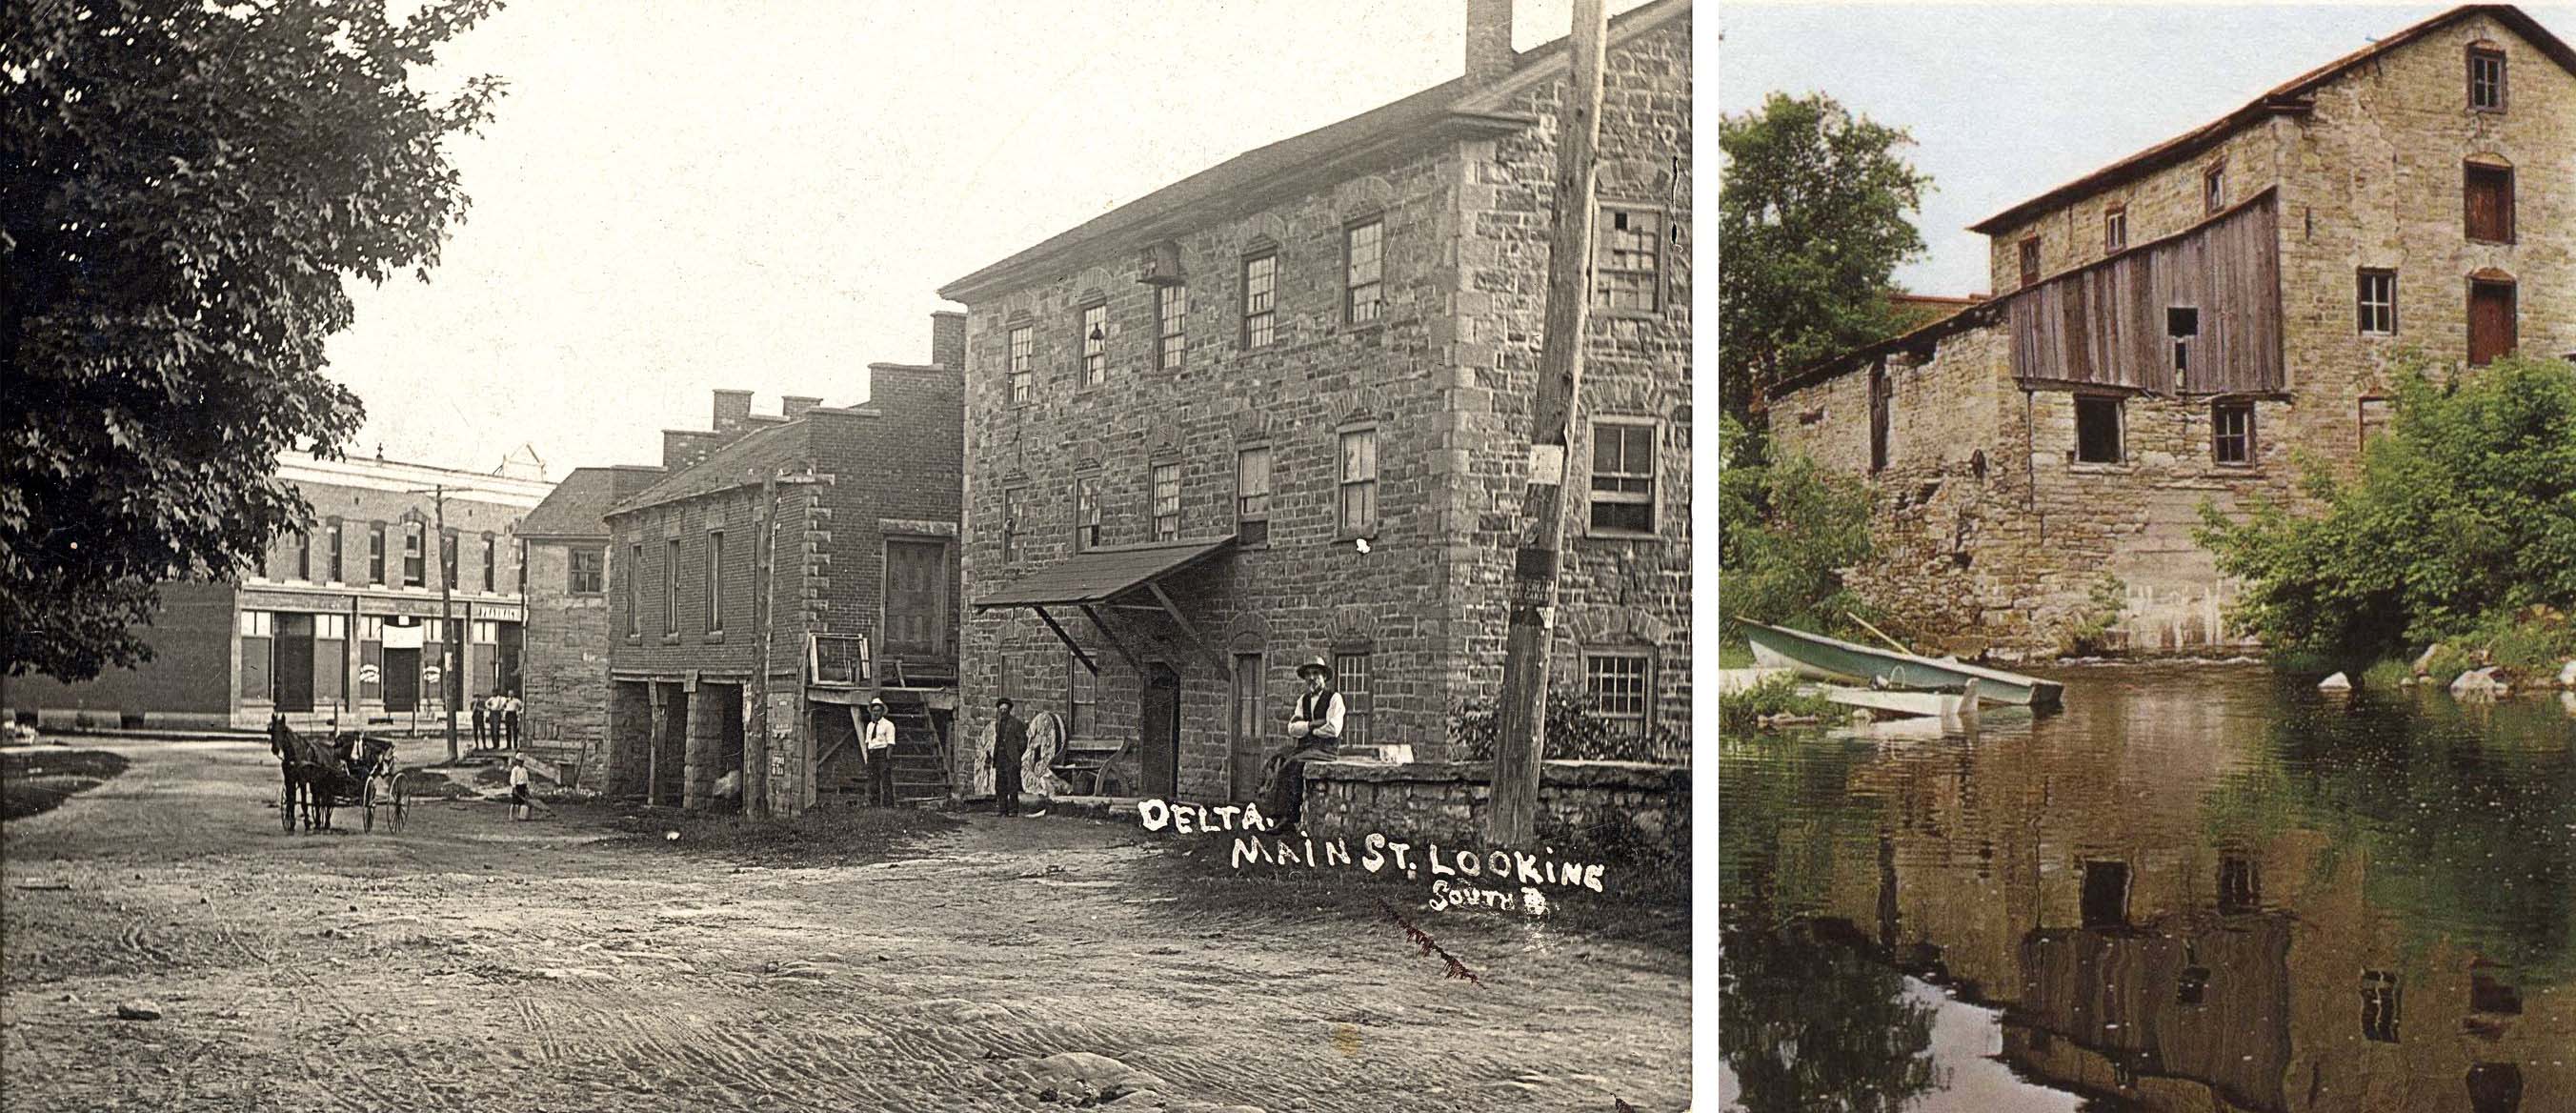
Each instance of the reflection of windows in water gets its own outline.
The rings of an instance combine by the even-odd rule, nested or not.
[[[2392,972],[2367,969],[2363,974],[2361,990],[2362,1001],[2361,1028],[2366,1039],[2381,1042],[2399,1042],[2400,1002],[2400,986]]]
[[[2255,864],[2250,857],[2238,853],[2221,856],[2219,866],[2217,908],[2221,915],[2238,915],[2254,911],[2259,903],[2259,875]]]
[[[2139,1079],[2136,1071],[2132,1065],[2125,1061],[2115,1060],[2112,1065],[2114,1087],[2125,1090],[2135,1088]]]
[[[2518,990],[2501,979],[2501,968],[2482,960],[2471,965],[2470,1008],[2472,1012],[2503,1015],[2519,1015],[2523,1010]]]
[[[2122,861],[2084,861],[2083,866],[2083,885],[2081,897],[2082,927],[2093,928],[2125,926],[2125,909],[2129,878],[2129,866]]]
[[[2473,1113],[2516,1113],[2521,1106],[2522,1079],[2518,1065],[2510,1063],[2482,1063],[2471,1066],[2465,1078]]]
[[[2203,1005],[2211,972],[2207,967],[2194,965],[2184,968],[2179,975],[2176,988],[2176,1003],[2182,1005]]]

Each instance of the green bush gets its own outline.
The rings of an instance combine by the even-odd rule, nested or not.
[[[1593,699],[1565,689],[1552,689],[1547,695],[1545,757],[1560,760],[1611,760],[1667,763],[1688,750],[1686,738],[1658,724],[1642,737],[1633,720],[1603,719]],[[1452,716],[1449,732],[1450,749],[1463,760],[1492,760],[1500,722],[1496,708],[1470,704]]]
[[[2411,660],[2390,658],[2375,662],[2362,673],[2357,686],[2365,690],[2378,691],[2393,691],[2403,686],[2404,682],[2412,677]]]
[[[1801,455],[1782,460],[1768,439],[1727,417],[1720,418],[1719,539],[1722,616],[1838,634],[1857,633],[1848,615],[1877,616],[1844,582],[1842,572],[1871,558],[1869,491],[1855,478],[1828,473]]]
[[[2435,380],[2419,357],[2398,369],[2393,423],[2365,447],[2358,473],[2348,479],[2309,463],[2303,484],[2320,509],[2307,515],[2260,500],[2234,521],[2204,502],[2198,539],[2218,556],[2219,569],[2247,583],[2232,616],[2277,649],[2306,649],[2350,659],[2384,657],[2433,641],[2449,643],[2474,634],[2521,654],[2539,652],[2547,640],[2518,641],[2501,633],[2537,605],[2560,611],[2576,609],[2576,364],[2515,357]]]

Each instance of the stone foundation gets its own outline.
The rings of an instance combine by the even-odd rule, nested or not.
[[[1484,846],[1490,794],[1490,762],[1420,762],[1397,764],[1330,762],[1309,765],[1304,828],[1317,838],[1346,837],[1356,841],[1371,833],[1464,847]],[[1538,826],[1541,843],[1562,855],[1580,850],[1602,852],[1615,860],[1684,859],[1689,851],[1690,768],[1683,766],[1603,761],[1547,761],[1543,775]]]

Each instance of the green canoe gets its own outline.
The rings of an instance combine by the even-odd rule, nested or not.
[[[1786,668],[1813,679],[1888,688],[1959,692],[1973,679],[1980,702],[2048,708],[2060,705],[2063,688],[2056,682],[1957,662],[1940,660],[1868,646],[1766,624],[1741,623],[1760,667]]]

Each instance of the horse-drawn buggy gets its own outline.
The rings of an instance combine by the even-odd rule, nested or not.
[[[288,727],[282,716],[274,716],[268,726],[273,752],[280,760],[282,787],[280,806],[282,829],[290,834],[296,831],[298,803],[302,803],[304,828],[308,832],[332,829],[332,811],[337,807],[363,808],[363,830],[373,831],[379,805],[389,807],[392,824],[399,829],[405,807],[397,788],[393,744],[388,740],[336,732],[331,739],[301,736]]]

